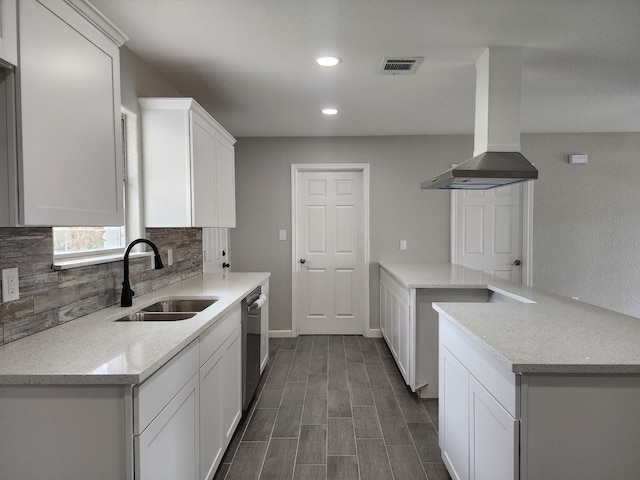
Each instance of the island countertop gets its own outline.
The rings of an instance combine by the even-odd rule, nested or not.
[[[438,288],[484,288],[498,292],[520,301],[512,303],[434,303],[434,309],[452,323],[470,338],[515,373],[631,374],[640,374],[640,319],[504,280],[481,272],[450,264],[392,264],[383,263],[379,265],[409,289]]]
[[[217,274],[206,274],[195,276],[133,299],[133,307],[113,306],[13,342],[0,347],[0,384],[88,384],[131,385],[141,383],[219,319],[256,287],[269,278],[270,273],[229,273],[224,276]],[[215,303],[193,317],[185,320],[166,322],[115,322],[119,318],[162,299],[185,298],[218,298]]]

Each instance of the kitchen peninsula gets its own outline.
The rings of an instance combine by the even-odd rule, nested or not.
[[[640,470],[640,459],[637,454],[640,434],[640,320],[454,265],[381,265],[381,310],[385,305],[385,290],[395,299],[403,289],[408,293],[409,335],[424,327],[418,299],[425,291],[434,301],[433,308],[439,313],[438,356],[440,445],[444,461],[453,479],[599,479],[603,478],[636,479]],[[442,303],[436,297],[438,293],[456,294],[478,290],[477,300],[467,297],[466,304],[446,297]],[[406,340],[409,346],[433,359],[432,347],[415,336]]]

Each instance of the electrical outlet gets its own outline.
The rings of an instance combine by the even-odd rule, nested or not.
[[[399,247],[401,251],[406,251],[407,249],[407,241],[405,240],[400,240],[400,247]]]
[[[2,269],[2,298],[4,303],[11,301],[18,300],[19,298],[19,279],[18,268],[11,268],[7,269]]]
[[[168,266],[172,266],[173,264],[173,249],[169,248],[167,251],[167,262]]]

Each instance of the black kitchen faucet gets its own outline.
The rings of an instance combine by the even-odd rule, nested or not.
[[[140,238],[132,241],[126,248],[123,261],[124,261],[124,280],[122,284],[121,307],[127,307],[132,306],[132,297],[136,294],[131,289],[129,279],[129,255],[133,246],[140,243],[146,243],[153,249],[155,261],[155,269],[160,269],[164,268],[157,246],[149,240],[144,238]]]

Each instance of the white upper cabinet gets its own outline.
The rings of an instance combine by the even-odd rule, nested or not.
[[[0,0],[0,59],[3,61],[15,66],[18,61],[17,36],[17,0]]]
[[[145,224],[150,227],[235,227],[235,186],[234,149],[235,139],[199,105],[192,98],[140,98],[143,158],[143,172]]]
[[[34,0],[18,2],[18,65],[17,73],[18,197],[19,225],[122,225],[124,221],[123,196],[123,163],[120,112],[120,90],[119,47],[127,38],[88,3],[78,0]],[[2,0],[2,13],[7,2]],[[3,38],[3,51],[6,44]]]

